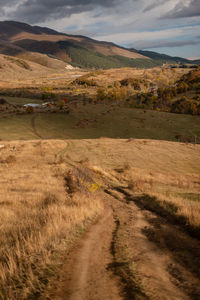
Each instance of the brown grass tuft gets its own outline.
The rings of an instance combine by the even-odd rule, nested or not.
[[[101,200],[101,196],[98,191],[91,193],[78,192],[74,182],[70,174],[69,169],[66,163],[58,164],[49,164],[54,158],[57,151],[65,146],[64,142],[58,142],[58,145],[45,141],[41,143],[35,142],[22,143],[15,142],[15,148],[13,156],[17,159],[15,164],[0,164],[0,176],[1,180],[0,187],[0,271],[0,299],[4,300],[29,299],[43,293],[50,277],[55,274],[59,267],[58,257],[72,245],[72,243],[84,229],[88,223],[92,221],[101,211],[103,207]],[[10,156],[13,149],[12,145],[8,145],[8,147],[1,150],[1,155],[3,159]],[[70,193],[68,193],[66,186],[66,177]]]
[[[191,226],[198,228],[200,227],[200,208],[199,195],[200,185],[199,176],[195,174],[173,174],[153,173],[147,174],[139,170],[133,169],[126,172],[126,179],[128,182],[128,188],[135,193],[144,193],[156,198],[165,209],[172,207],[172,206],[176,208],[174,211],[176,215],[184,217]],[[193,196],[191,199],[191,193]]]

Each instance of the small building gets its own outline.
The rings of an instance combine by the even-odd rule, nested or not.
[[[36,108],[37,107],[41,107],[41,105],[39,104],[31,103],[27,103],[29,104],[25,104],[24,107],[31,107]]]

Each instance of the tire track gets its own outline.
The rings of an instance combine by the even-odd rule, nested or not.
[[[116,229],[116,224],[113,216],[113,212],[111,208],[107,208],[104,212],[103,216],[99,220],[84,236],[68,256],[65,267],[62,272],[62,279],[58,288],[57,294],[53,295],[53,299],[82,300],[97,300],[101,299],[108,300],[119,300],[123,299],[119,286],[120,286],[120,281],[118,277],[114,275],[112,271],[108,269],[108,265],[113,263],[113,257],[110,249],[112,242],[113,233]]]
[[[36,128],[36,119],[38,115],[34,114],[31,119],[31,126],[33,131],[35,135],[41,139],[44,139],[38,132]]]

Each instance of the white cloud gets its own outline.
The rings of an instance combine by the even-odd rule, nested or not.
[[[185,41],[191,41],[195,44],[196,38],[199,34],[200,30],[200,25],[196,26],[200,21],[200,17],[184,18],[175,17],[170,19],[163,18],[164,15],[176,13],[180,7],[185,12],[188,8],[191,13],[191,3],[200,3],[200,0],[112,0],[109,2],[105,0],[29,0],[0,0],[1,8],[0,16],[2,16],[1,19],[10,18],[21,21],[26,21],[31,22],[37,19],[36,24],[49,27],[57,30],[71,33],[84,34],[96,39],[108,41],[123,45],[134,45],[134,42],[140,43],[151,42],[163,43],[168,42],[172,42],[176,39],[182,43]],[[67,12],[65,3],[69,3],[74,8]],[[35,19],[34,13],[35,9],[39,9],[41,4],[43,5]],[[194,55],[198,55],[198,45],[196,45],[196,51]],[[61,7],[55,11],[55,6]],[[21,5],[22,1],[27,4]],[[62,5],[66,8],[62,10]],[[37,7],[32,4],[36,3]],[[19,4],[21,7],[19,11]],[[44,13],[45,18],[42,17]],[[26,13],[28,10],[28,16]]]
[[[200,31],[200,25],[196,26],[190,26],[186,27],[178,28],[167,29],[150,31],[136,32],[126,32],[107,35],[102,36],[98,36],[98,40],[103,40],[117,42],[123,44],[130,44],[135,41],[140,40],[151,40],[155,41],[156,40],[173,38],[178,37],[194,36],[195,35],[197,36]]]

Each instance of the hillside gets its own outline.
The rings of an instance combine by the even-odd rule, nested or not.
[[[1,257],[0,288],[0,296],[1,300],[58,299],[110,299],[114,300],[135,299],[165,299],[166,291],[170,299],[197,299],[200,292],[199,274],[200,270],[200,241],[190,234],[199,232],[200,220],[199,191],[200,183],[199,178],[200,146],[162,141],[113,139],[102,138],[93,140],[78,140],[2,141],[0,147],[1,158],[0,169],[1,178],[0,187],[0,253]]]
[[[150,68],[161,64],[167,60],[158,54],[156,55],[150,55],[144,51],[136,51],[133,49],[127,49],[108,42],[102,42],[83,36],[70,35],[47,28],[36,26],[31,26],[27,24],[13,21],[5,21],[0,23],[0,53],[8,55],[17,56],[22,54],[25,59],[24,51],[25,53],[32,52],[38,52],[36,53],[51,55],[80,68],[93,68],[97,69],[101,68],[105,69],[114,68],[129,67]],[[168,57],[171,62],[181,62],[184,60],[180,58],[175,59]],[[27,53],[27,60],[30,57]]]
[[[18,82],[20,83],[21,81],[25,82],[25,80],[29,82],[35,82],[35,78],[36,79],[41,82],[41,78],[52,77],[56,76],[55,74],[59,73],[61,77],[62,76],[68,76],[70,71],[67,71],[67,64],[61,60],[55,59],[43,54],[30,52],[26,53],[22,53],[16,57],[5,55],[0,54],[0,74],[1,86],[5,86],[12,85]]]
[[[152,51],[148,51],[140,50],[137,52],[141,54],[157,61],[160,61],[162,63],[172,63],[170,64],[177,63],[193,63],[193,61],[190,61],[184,58],[178,57],[174,57],[164,54],[157,53]],[[194,61],[194,63],[196,63],[199,61]]]

